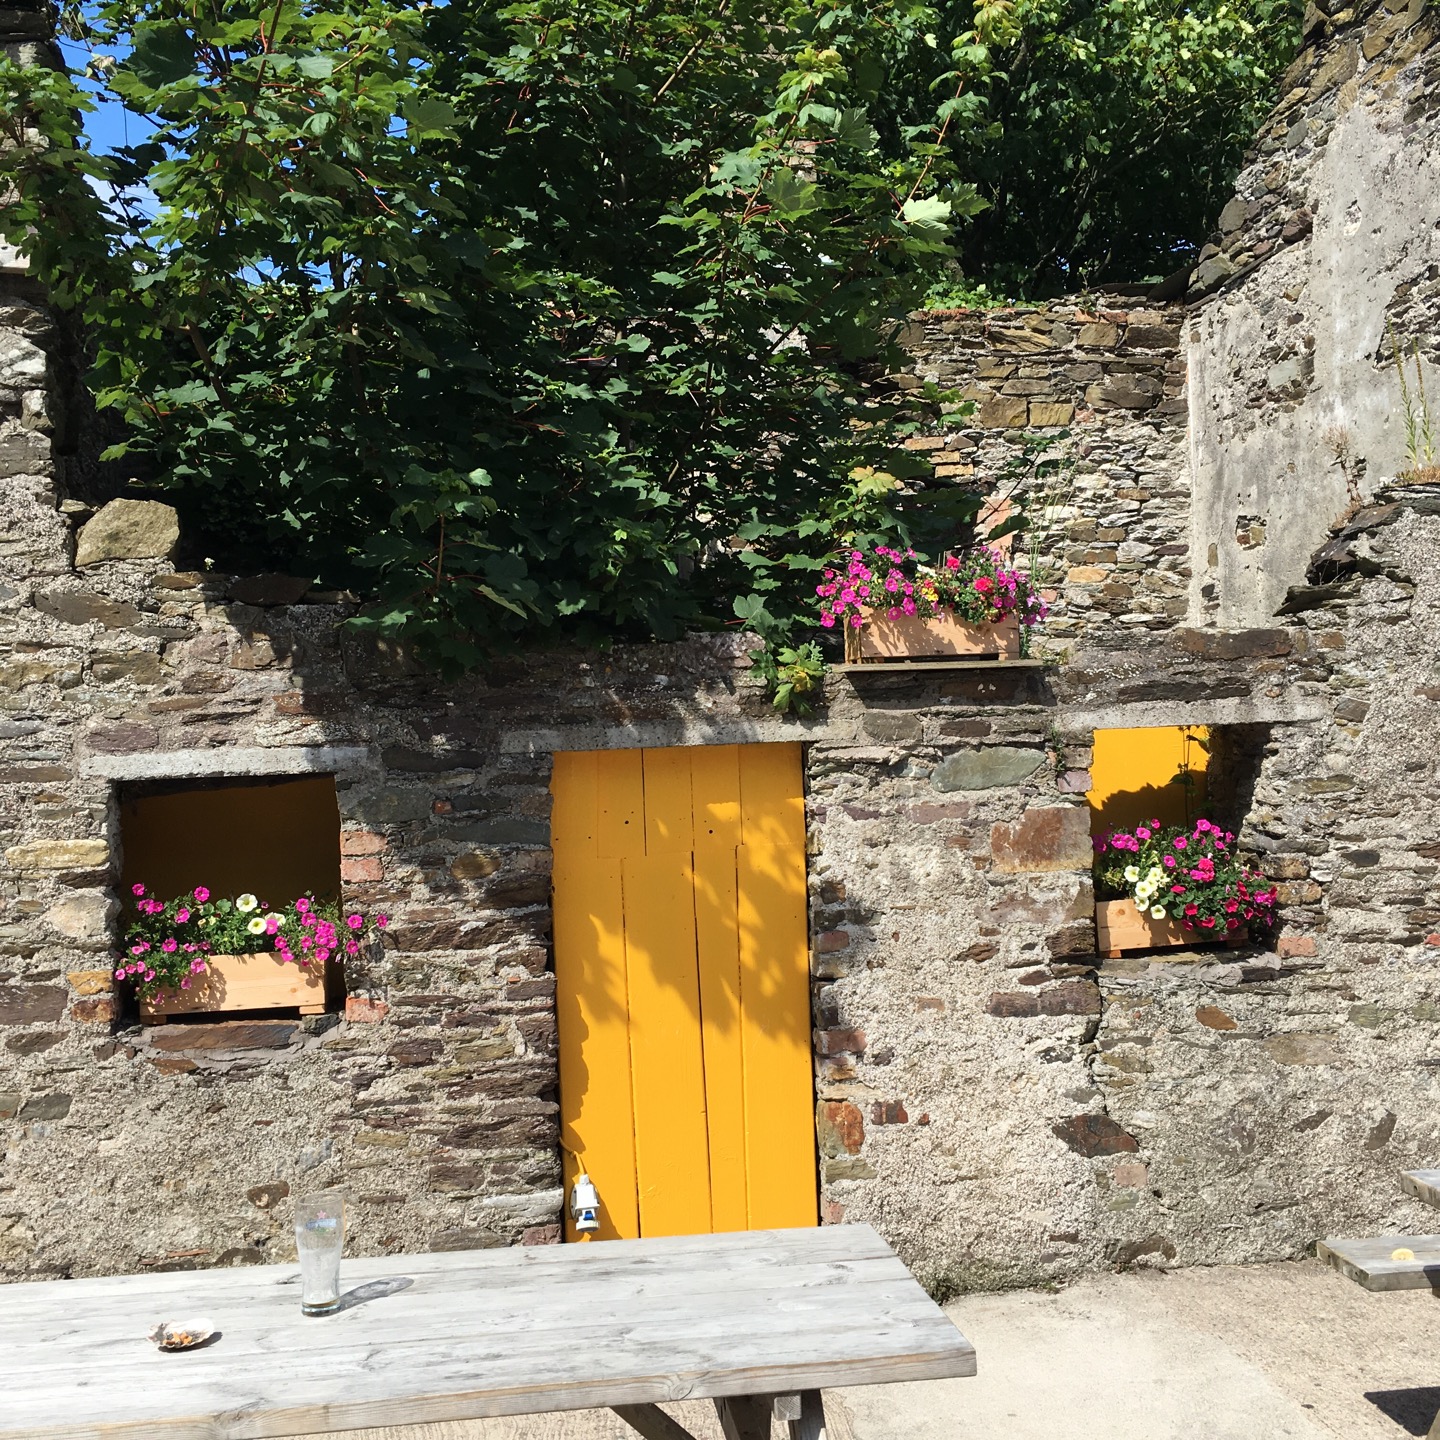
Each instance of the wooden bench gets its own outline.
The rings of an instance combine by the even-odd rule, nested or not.
[[[823,1440],[822,1389],[975,1374],[975,1351],[870,1226],[848,1226],[347,1260],[342,1267],[342,1309],[321,1319],[302,1317],[295,1264],[6,1285],[0,1323],[7,1372],[0,1421],[2,1440],[248,1440],[398,1425],[609,1406],[646,1440],[691,1440],[659,1402],[713,1398],[728,1440],[769,1440],[772,1414],[787,1423],[792,1440]],[[202,1349],[161,1354],[145,1337],[157,1321],[209,1317],[219,1334]]]
[[[1400,1235],[1355,1239],[1327,1239],[1317,1244],[1317,1256],[1369,1291],[1383,1292],[1428,1288],[1440,1294],[1440,1235]],[[1402,1173],[1401,1186],[1403,1191],[1433,1206],[1440,1206],[1440,1170],[1420,1170]],[[1440,1440],[1440,1414],[1436,1414],[1426,1440]]]

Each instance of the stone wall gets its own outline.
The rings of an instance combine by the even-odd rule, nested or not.
[[[285,577],[176,573],[172,514],[130,499],[90,514],[67,425],[67,342],[20,276],[0,285],[0,1028],[0,1276],[18,1278],[285,1259],[291,1194],[333,1183],[355,1198],[355,1250],[369,1253],[555,1240],[561,1206],[550,919],[549,768],[555,750],[803,739],[806,744],[819,1196],[824,1221],[871,1220],[936,1290],[1060,1280],[1091,1266],[1273,1259],[1303,1253],[1321,1233],[1427,1223],[1395,1190],[1398,1169],[1435,1161],[1437,782],[1428,729],[1440,517],[1427,491],[1378,483],[1398,462],[1377,389],[1389,382],[1368,307],[1337,293],[1363,270],[1375,294],[1385,244],[1415,268],[1432,239],[1354,224],[1336,186],[1368,142],[1407,186],[1431,164],[1416,17],[1367,9],[1317,35],[1306,77],[1360,41],[1343,87],[1292,86],[1286,180],[1227,212],[1224,287],[1190,316],[1119,295],[1020,311],[916,316],[913,376],[970,393],[976,412],[921,443],[939,478],[1006,490],[1029,435],[1051,440],[1068,485],[1045,509],[1039,568],[1058,593],[1040,667],[829,676],[823,714],[803,724],[775,717],[750,673],[746,642],[729,635],[597,655],[540,653],[445,687],[341,630],[348,602]],[[335,775],[347,898],[395,917],[384,949],[347,969],[343,1007],[323,1016],[141,1028],[109,985],[125,787],[170,778]],[[1159,723],[1215,726],[1221,798],[1283,888],[1283,924],[1272,945],[1113,962],[1096,957],[1085,790],[1094,729]],[[1367,429],[1340,484],[1315,458],[1324,400]],[[1291,222],[1314,189],[1313,236]],[[1398,203],[1358,188],[1361,206]],[[1431,202],[1415,182],[1411,218]]]
[[[12,502],[35,512],[27,551],[4,556],[6,630],[0,672],[1,1109],[6,1153],[0,1263],[13,1276],[255,1261],[286,1254],[289,1192],[318,1184],[342,1184],[357,1199],[356,1248],[373,1251],[554,1240],[560,1208],[553,991],[549,951],[548,756],[557,749],[805,738],[809,795],[821,1201],[826,1219],[873,1219],[926,1278],[941,1286],[1011,1283],[1072,1273],[1129,1241],[1094,1198],[1119,1130],[1094,1075],[1104,978],[1094,955],[1085,768],[1094,725],[1191,719],[1308,728],[1291,681],[1307,663],[1306,638],[1275,630],[1219,637],[1178,627],[1146,651],[1077,650],[1065,667],[830,678],[826,715],[802,727],[772,715],[735,636],[593,656],[536,656],[448,689],[337,633],[345,605],[282,578],[179,574],[134,550],[174,544],[163,515],[93,518],[80,530],[77,568],[65,519],[33,486]],[[111,994],[106,972],[117,907],[117,798],[125,785],[168,777],[333,773],[337,777],[347,899],[394,916],[383,956],[349,970],[343,1014],[141,1029]],[[1174,1197],[1169,1239],[1181,1259],[1198,1256],[1213,1214],[1200,1188]]]
[[[1120,648],[1149,644],[1154,634],[1182,623],[1188,609],[1190,508],[1185,436],[1185,373],[1180,351],[1181,305],[1154,306],[1135,296],[1116,294],[1014,309],[917,313],[902,338],[914,360],[901,385],[931,383],[962,394],[974,407],[959,427],[908,443],[932,461],[937,481],[966,484],[1026,513],[1034,529],[1034,545],[1024,536],[1013,543],[1055,600],[1039,653],[1059,655],[1077,646]]]
[[[1195,277],[1194,298],[1205,297],[1188,329],[1194,493],[1194,612],[1206,622],[1230,627],[1267,623],[1332,527],[1407,465],[1400,391],[1386,328],[1392,323],[1404,344],[1418,338],[1433,362],[1440,357],[1440,79],[1440,15],[1421,3],[1369,2],[1354,7],[1330,2],[1308,11],[1306,46],[1284,79],[1281,102],[1260,135]]]

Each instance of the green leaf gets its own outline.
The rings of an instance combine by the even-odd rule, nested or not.
[[[866,110],[855,108],[841,110],[834,132],[835,138],[839,143],[867,151],[871,150],[879,143],[879,134],[870,123]]]
[[[906,223],[922,231],[945,232],[948,228],[948,221],[951,214],[951,202],[935,196],[911,198],[905,201],[901,212]]]
[[[784,218],[795,219],[822,207],[823,199],[816,184],[803,181],[787,166],[774,171],[763,187],[765,196],[778,214]]]
[[[135,27],[132,52],[124,63],[124,68],[144,85],[157,88],[169,85],[194,74],[196,58],[195,46],[191,35],[184,25],[172,19],[140,23]]]

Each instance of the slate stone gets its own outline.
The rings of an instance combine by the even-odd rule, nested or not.
[[[42,1053],[62,1040],[62,1034],[51,1032],[25,1032],[10,1037],[6,1042],[6,1048],[16,1054],[24,1056]]]
[[[1340,1046],[1336,1036],[1323,1033],[1291,1032],[1270,1037],[1265,1043],[1265,1048],[1271,1059],[1281,1065],[1310,1066],[1335,1064],[1341,1061]]]
[[[1136,1139],[1107,1115],[1081,1114],[1051,1126],[1052,1132],[1077,1154],[1091,1158],[1104,1155],[1138,1151],[1139,1147]]]
[[[63,987],[37,984],[18,986],[0,986],[0,1025],[23,1025],[59,1022],[64,1013],[69,992]]]
[[[1039,749],[1004,746],[992,746],[976,751],[960,752],[949,756],[936,767],[931,776],[933,786],[943,792],[981,790],[1021,784],[1044,763],[1045,753]]]
[[[1088,808],[1076,805],[1039,807],[1027,810],[1015,825],[996,824],[991,827],[991,850],[994,869],[999,873],[1027,873],[1080,870],[1089,871],[1094,859]]]
[[[238,603],[257,606],[286,606],[298,603],[311,588],[312,582],[308,579],[272,573],[233,579],[228,588],[226,598]]]
[[[121,559],[161,559],[170,557],[179,539],[179,520],[175,508],[156,501],[129,499],[116,499],[109,502],[80,529],[76,544],[75,565],[80,568],[105,561]]]
[[[898,743],[919,741],[923,734],[923,722],[920,716],[904,712],[868,712],[861,723],[867,737],[882,743]]]
[[[51,1094],[31,1097],[21,1107],[17,1118],[22,1121],[56,1120],[65,1118],[69,1113],[72,1103],[72,1097],[65,1094]]]
[[[56,590],[37,594],[35,598],[36,608],[67,624],[77,625],[95,623],[114,629],[124,628],[138,624],[142,618],[141,612],[132,604],[109,600],[89,592]]]
[[[387,747],[382,751],[381,760],[388,769],[414,773],[442,773],[455,770],[471,770],[479,768],[486,763],[486,757],[477,751],[419,751],[404,747]]]
[[[279,1021],[242,1021],[172,1024],[153,1028],[149,1034],[150,1045],[155,1049],[168,1052],[185,1051],[231,1051],[249,1049],[279,1049],[288,1046],[298,1027],[294,1020]]]
[[[36,871],[43,870],[64,871],[98,869],[108,866],[110,859],[109,847],[105,841],[96,839],[76,839],[72,840],[40,840],[6,849],[4,853],[6,863],[13,869],[19,871]]]
[[[414,1038],[403,1040],[392,1046],[387,1053],[393,1062],[400,1066],[418,1066],[432,1064],[439,1058],[443,1050],[442,1042],[432,1038]]]
[[[822,1155],[830,1157],[857,1154],[862,1147],[865,1137],[865,1127],[862,1112],[848,1101],[822,1101],[817,1107],[817,1130]]]
[[[433,1252],[453,1252],[495,1248],[508,1245],[510,1241],[491,1231],[473,1228],[443,1230],[431,1236],[428,1248]]]
[[[51,456],[50,441],[42,432],[28,430],[21,430],[0,437],[0,480],[20,475],[43,475],[49,473]]]

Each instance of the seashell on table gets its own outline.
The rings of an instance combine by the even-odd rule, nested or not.
[[[213,1322],[208,1318],[192,1318],[192,1319],[160,1322],[146,1337],[164,1351],[177,1351],[193,1349],[203,1344],[215,1334]]]

